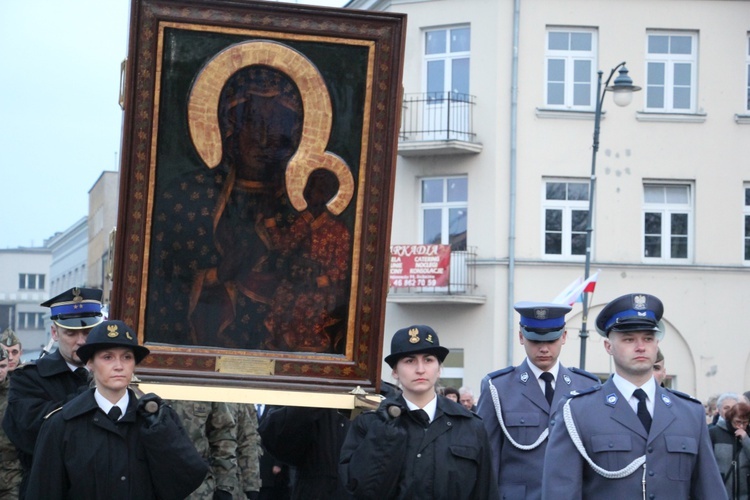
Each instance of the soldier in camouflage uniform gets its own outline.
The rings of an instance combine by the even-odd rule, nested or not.
[[[0,498],[5,499],[13,500],[18,498],[18,488],[20,484],[22,476],[22,468],[17,456],[17,451],[15,447],[8,439],[4,431],[0,430]],[[4,349],[0,347],[0,421],[4,416],[7,404],[7,399],[9,383],[8,370],[8,358]]]
[[[237,455],[240,472],[240,482],[247,499],[257,499],[261,487],[260,470],[261,442],[258,430],[258,418],[254,404],[230,404],[237,416]]]
[[[245,499],[245,494],[240,483],[240,472],[238,464],[238,446],[236,409],[229,404],[217,402],[181,401],[170,401],[169,403],[177,414],[181,421],[185,430],[200,454],[210,464],[210,471],[203,483],[187,499],[192,500],[233,499],[231,500]]]
[[[8,371],[13,371],[20,363],[20,359],[23,352],[21,343],[15,332],[9,327],[0,335],[0,345],[5,351],[6,357],[8,361]]]

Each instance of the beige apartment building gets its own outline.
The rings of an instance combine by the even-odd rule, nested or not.
[[[442,288],[390,288],[386,312],[385,353],[392,333],[408,324],[425,323],[435,327],[443,344],[457,352],[446,363],[444,379],[478,389],[484,374],[523,360],[513,303],[522,300],[550,301],[572,281],[584,274],[598,72],[602,70],[604,82],[623,60],[635,85],[642,87],[628,107],[616,107],[610,91],[604,95],[594,194],[590,274],[600,270],[589,314],[584,368],[606,378],[612,369],[593,322],[606,302],[625,293],[642,292],[658,295],[665,304],[663,349],[671,386],[705,400],[715,393],[750,390],[750,45],[750,1],[730,0],[514,0],[352,0],[346,7],[408,14],[401,135],[399,139],[392,244],[452,244],[452,285]],[[579,302],[568,317],[568,338],[560,360],[567,366],[580,366],[582,307]],[[389,380],[390,369],[383,365],[383,378]]]

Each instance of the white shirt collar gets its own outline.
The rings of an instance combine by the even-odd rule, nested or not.
[[[646,404],[649,411],[653,416],[656,387],[655,380],[652,376],[643,386],[639,387],[615,373],[613,376],[613,382],[622,395],[634,409],[637,407],[637,400],[633,395],[634,391],[639,388],[645,392],[647,396],[647,400]]]
[[[434,419],[435,415],[437,406],[437,395],[436,393],[432,400],[428,403],[421,409],[425,411],[429,418],[431,423]],[[420,409],[417,405],[413,403],[404,397],[408,408],[410,411]]]
[[[534,375],[537,380],[544,371],[539,368],[535,365],[527,358],[527,363],[530,369]],[[548,372],[552,374],[556,383],[558,376],[560,364],[558,360]]]
[[[94,393],[95,399],[99,407],[103,410],[107,415],[113,406],[119,406],[123,416],[127,409],[129,401],[129,393],[130,392],[126,391],[122,398],[115,404],[113,404],[109,401],[101,394],[97,388]]]

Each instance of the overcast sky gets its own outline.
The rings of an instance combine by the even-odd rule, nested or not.
[[[0,0],[0,249],[42,245],[45,239],[70,227],[88,213],[88,192],[103,170],[118,170],[122,115],[118,102],[121,61],[126,57],[128,20],[130,0]],[[294,3],[342,7],[348,0],[300,0]]]

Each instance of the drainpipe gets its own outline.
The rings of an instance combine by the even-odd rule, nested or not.
[[[521,0],[514,0],[512,55],[510,123],[510,156],[509,231],[508,244],[509,251],[507,301],[507,366],[513,365],[514,335],[514,327],[513,323],[514,313],[515,252],[516,232],[517,166],[517,139],[518,55],[520,23],[520,6]]]

